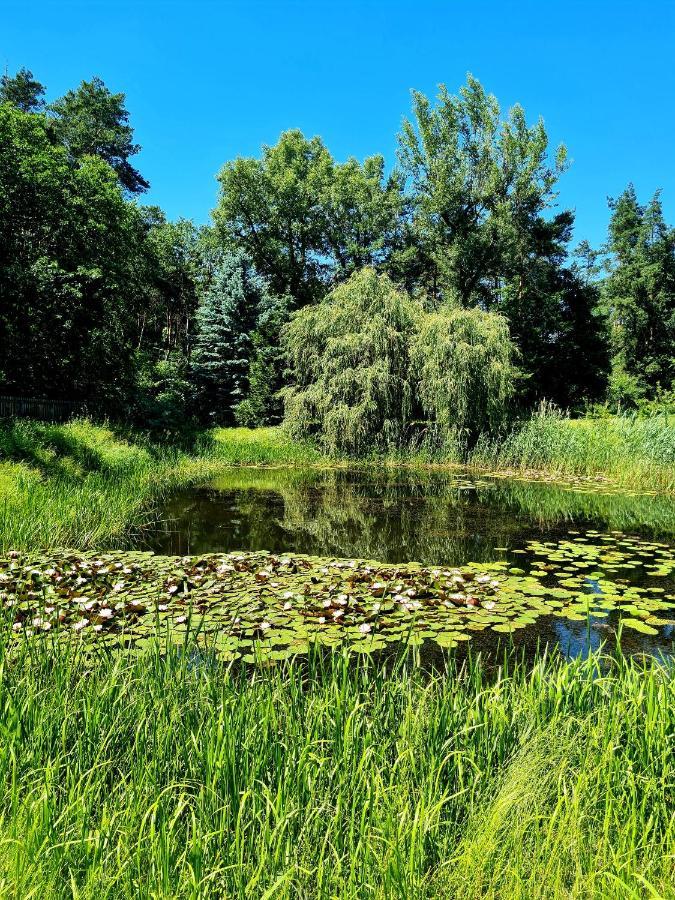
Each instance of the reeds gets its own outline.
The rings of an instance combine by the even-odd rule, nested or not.
[[[17,653],[0,649],[0,828],[0,895],[19,898],[350,898],[671,897],[675,840],[674,672],[661,664],[594,656],[584,662],[542,658],[532,670],[519,663],[489,671],[477,659],[431,677],[403,659],[393,671],[373,662],[357,664],[340,655],[254,672],[226,670],[188,645],[161,653],[159,644],[138,659],[117,655],[86,659],[76,649],[26,643]]]
[[[472,464],[490,468],[541,471],[557,476],[586,476],[603,475],[628,488],[675,492],[675,416],[661,415],[645,418],[634,416],[609,416],[597,419],[591,418],[572,419],[549,407],[543,407],[538,413],[522,423],[503,439],[479,442],[470,459]]]

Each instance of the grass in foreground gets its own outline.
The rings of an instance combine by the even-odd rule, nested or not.
[[[152,651],[132,662],[120,655],[88,660],[68,649],[41,649],[27,641],[19,658],[0,652],[0,895],[15,898],[336,898],[625,898],[673,896],[675,683],[672,669],[622,659],[573,662],[543,660],[530,672],[519,666],[490,678],[478,663],[430,680],[408,663],[392,674],[368,664],[356,669],[340,657],[250,674],[230,672],[177,648],[164,657]]]
[[[673,492],[675,488],[675,417],[663,415],[646,418],[623,416],[571,419],[547,408],[526,421],[501,441],[480,443],[471,456],[471,464],[487,468],[545,472],[555,476],[605,476],[627,488]]]

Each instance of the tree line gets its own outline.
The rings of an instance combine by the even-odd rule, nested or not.
[[[571,247],[574,213],[557,207],[557,182],[568,166],[564,147],[551,151],[543,120],[531,125],[519,105],[505,113],[473,76],[454,96],[442,86],[435,101],[413,92],[412,113],[399,134],[398,164],[389,171],[381,155],[338,163],[320,138],[289,130],[257,157],[226,161],[218,176],[219,196],[209,226],[168,221],[159,208],[141,203],[149,183],[131,162],[138,151],[123,94],[112,92],[96,77],[48,104],[43,86],[26,68],[0,79],[0,385],[2,393],[95,401],[110,414],[168,430],[185,423],[262,425],[286,420],[295,434],[316,436],[331,448],[358,452],[420,440],[442,443],[450,434],[470,439],[544,399],[573,410],[598,401],[625,408],[672,392],[675,373],[675,230],[665,223],[658,193],[644,205],[630,185],[611,205],[606,245]]]

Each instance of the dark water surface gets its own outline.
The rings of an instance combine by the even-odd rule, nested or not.
[[[177,494],[167,503],[148,543],[155,552],[178,555],[253,550],[375,560],[392,563],[413,561],[447,567],[504,560],[526,572],[537,566],[532,541],[557,546],[563,541],[586,541],[590,545],[623,547],[626,558],[619,568],[602,573],[618,583],[647,589],[673,606],[669,611],[657,613],[662,619],[675,618],[675,578],[672,571],[656,576],[649,554],[671,554],[675,548],[675,503],[668,497],[621,493],[593,484],[562,485],[478,476],[459,471],[371,469],[238,469],[212,483]],[[614,608],[580,622],[547,615],[513,635],[514,642],[530,650],[543,643],[557,645],[568,655],[582,655],[604,643],[615,644],[620,612]],[[671,623],[651,627],[659,633],[646,635],[624,627],[621,640],[625,652],[672,653],[675,630]],[[596,572],[590,572],[583,589],[591,599],[603,600]],[[488,649],[499,636],[483,631],[472,638],[472,646]]]

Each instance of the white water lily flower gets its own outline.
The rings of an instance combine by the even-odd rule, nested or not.
[[[368,633],[372,630],[372,626],[368,623],[364,623],[359,626],[359,631],[364,634]]]
[[[125,586],[125,582],[124,581],[120,581],[113,585],[113,591],[118,592],[122,590]]]
[[[73,624],[73,630],[79,631],[88,626],[90,621],[84,617]]]
[[[271,623],[264,621],[259,626],[261,630],[265,631],[271,628]]]
[[[101,608],[98,612],[98,617],[105,619],[111,619],[114,615],[114,611],[109,608]]]

